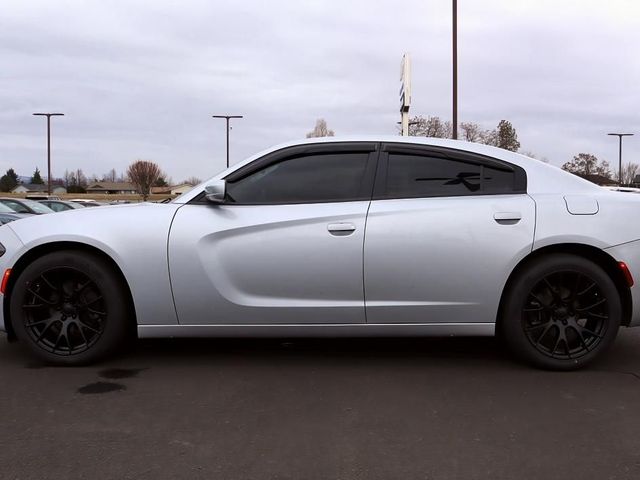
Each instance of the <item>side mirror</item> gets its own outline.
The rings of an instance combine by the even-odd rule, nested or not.
[[[210,202],[216,204],[221,204],[225,202],[226,190],[226,184],[225,180],[217,180],[205,186],[205,198]]]

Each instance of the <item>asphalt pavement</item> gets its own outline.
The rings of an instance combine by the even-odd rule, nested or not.
[[[10,344],[0,335],[0,479],[286,479],[640,479],[640,329],[622,330],[611,353],[588,369],[569,373],[543,372],[514,362],[498,348],[495,339],[257,340],[156,340],[139,342],[134,350],[102,364],[79,368],[51,368],[36,362],[17,344]]]

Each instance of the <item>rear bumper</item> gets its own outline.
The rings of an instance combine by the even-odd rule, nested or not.
[[[629,326],[640,326],[640,240],[639,240],[604,249],[605,252],[612,256],[615,260],[625,262],[634,280],[634,284],[630,289],[632,300],[632,311]]]

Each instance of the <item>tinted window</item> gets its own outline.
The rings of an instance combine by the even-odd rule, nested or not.
[[[263,204],[268,203],[279,204],[324,202],[369,199],[371,193],[363,191],[368,153],[313,155],[294,158],[270,165],[239,180],[227,183],[227,196],[229,202],[252,204]]]
[[[390,154],[388,163],[387,180],[387,197],[420,197],[473,195],[499,193],[508,193],[514,191],[514,172],[508,167],[491,167],[481,164],[455,160],[443,157],[394,154]]]

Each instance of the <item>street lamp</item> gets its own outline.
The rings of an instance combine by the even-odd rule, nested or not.
[[[627,136],[632,136],[635,134],[627,133],[608,133],[608,135],[613,136],[617,136],[619,139],[619,185],[622,185],[622,137]]]
[[[53,116],[64,116],[64,113],[33,113],[34,116],[47,116],[47,162],[48,188],[47,186],[48,195],[51,195],[51,167],[50,144],[50,118]]]
[[[222,118],[226,119],[226,163],[227,169],[229,166],[229,137],[230,123],[230,119],[234,118],[243,118],[243,116],[241,115],[212,115],[213,118]]]

